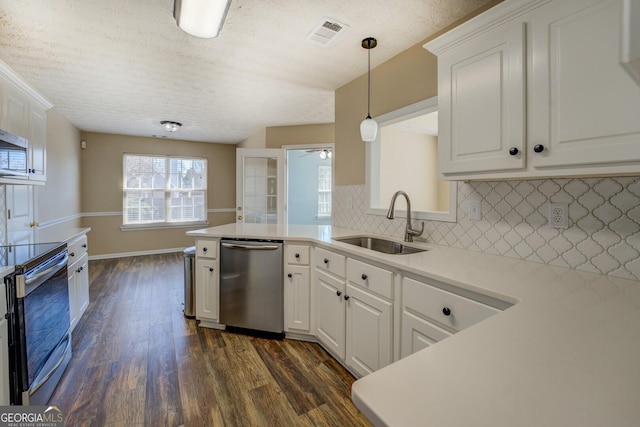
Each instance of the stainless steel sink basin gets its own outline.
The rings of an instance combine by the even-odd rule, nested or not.
[[[404,244],[380,238],[366,237],[351,237],[347,238],[339,238],[334,240],[341,242],[387,254],[409,254],[423,252],[427,249],[418,248],[404,245]]]

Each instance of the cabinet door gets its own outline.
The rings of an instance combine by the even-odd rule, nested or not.
[[[441,174],[461,174],[471,172],[478,172],[521,169],[525,167],[525,63],[524,59],[525,45],[525,24],[519,20],[498,27],[471,39],[439,56],[438,61],[439,142],[438,147],[439,166]],[[510,154],[510,148],[518,149],[515,155]]]
[[[215,260],[197,258],[196,263],[196,318],[205,320],[218,321],[219,306],[218,291],[218,277],[219,273],[217,264]]]
[[[88,262],[88,255],[85,253],[77,263],[78,266],[76,270],[76,298],[78,323],[89,305],[89,285]]]
[[[69,298],[70,318],[70,328],[72,332],[79,320],[78,314],[77,293],[76,289],[77,285],[76,275],[77,276],[76,270],[79,263],[77,262],[69,266],[68,271],[68,294]]]
[[[30,170],[29,176],[29,180],[46,181],[46,114],[44,110],[32,104],[29,108],[29,130],[27,136],[28,140],[29,162],[28,166]]]
[[[347,292],[348,298],[347,302],[346,361],[347,365],[363,376],[373,372],[391,363],[393,343],[392,338],[392,303],[360,290],[347,284]]]
[[[309,267],[294,265],[287,265],[287,274],[285,278],[285,326],[287,331],[300,331],[309,332],[310,328],[310,278]]]
[[[345,283],[316,270],[315,286],[317,322],[317,338],[337,357],[344,360],[345,354],[345,316],[344,293]]]
[[[451,334],[435,326],[423,319],[409,312],[405,311],[402,316],[401,349],[401,357],[403,358],[427,347],[451,335]]]
[[[25,96],[11,85],[7,83],[3,85],[2,102],[2,111],[0,127],[5,130],[20,136],[26,138],[28,133],[28,102]]]
[[[537,168],[607,164],[617,164],[622,165],[640,161],[640,88],[620,63],[622,0],[573,0],[561,2],[552,2],[535,11],[532,21],[532,37],[533,55],[530,94],[530,149],[537,144],[543,145],[545,150],[540,153],[531,153],[533,166]]]
[[[6,319],[2,318],[0,322],[0,406],[7,406],[10,404],[9,377],[8,336],[8,323]]]

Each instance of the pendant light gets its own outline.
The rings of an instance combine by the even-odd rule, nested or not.
[[[362,122],[360,126],[361,139],[365,142],[370,142],[375,141],[378,129],[378,125],[376,121],[372,119],[370,114],[371,72],[370,56],[371,50],[377,46],[377,40],[371,36],[362,40],[362,47],[368,50],[368,104],[367,117]]]
[[[217,37],[224,23],[231,1],[232,0],[174,0],[174,17],[178,26],[184,31],[193,36],[201,38],[212,38]]]

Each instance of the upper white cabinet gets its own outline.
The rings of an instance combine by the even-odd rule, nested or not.
[[[440,172],[445,174],[491,170],[521,169],[525,167],[525,124],[524,120],[525,106],[525,24],[519,20],[486,32],[438,56],[438,88],[439,110],[439,140],[446,140],[449,144],[440,144],[438,148]],[[514,156],[508,153],[513,150]]]
[[[27,163],[28,173],[27,183],[25,179],[7,178],[0,178],[0,183],[8,183],[19,184],[23,183],[34,184],[40,184],[46,182],[46,111],[54,106],[30,87],[14,72],[4,62],[0,61],[0,128],[28,139]]]
[[[640,88],[621,62],[621,50],[624,46],[625,0],[508,0],[425,45],[431,51],[438,56],[439,100],[440,104],[439,169],[444,179],[493,179],[640,173]]]
[[[622,0],[567,0],[553,2],[533,12],[531,29],[533,66],[530,78],[530,144],[544,146],[544,151],[532,156],[532,165],[537,168],[625,163],[635,163],[635,170],[640,172],[640,88],[620,63]]]

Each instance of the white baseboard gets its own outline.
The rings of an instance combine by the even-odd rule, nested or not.
[[[172,253],[179,252],[183,252],[185,248],[169,248],[167,249],[161,249],[155,250],[141,251],[118,253],[109,254],[91,255],[89,256],[89,260],[111,259],[128,257],[141,256],[160,254]]]

